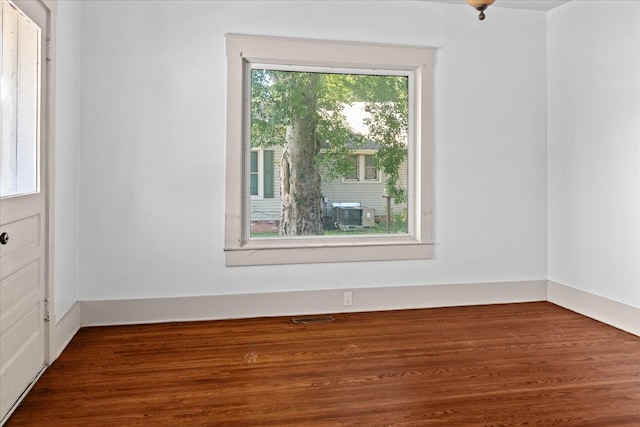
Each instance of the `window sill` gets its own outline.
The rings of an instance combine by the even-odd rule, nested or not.
[[[275,240],[267,239],[263,240],[259,239],[252,240],[236,248],[225,248],[225,266],[240,266],[318,263],[336,262],[413,260],[428,259],[432,258],[433,243],[419,242],[409,236],[391,237],[390,236],[356,239],[334,239],[328,238],[306,239],[302,242],[297,239]]]

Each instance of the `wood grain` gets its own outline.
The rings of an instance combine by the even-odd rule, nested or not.
[[[46,372],[8,422],[7,426],[380,426],[640,426],[640,338],[547,303],[516,304],[348,314],[334,314],[335,322],[294,326],[290,317],[91,328],[82,328],[62,355]]]

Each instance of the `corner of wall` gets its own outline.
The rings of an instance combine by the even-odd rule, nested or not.
[[[640,336],[640,308],[634,307],[596,295],[589,293],[558,283],[552,281],[548,281],[547,288],[547,300],[552,303],[625,331],[635,335]]]
[[[52,364],[60,355],[70,342],[81,327],[81,319],[82,315],[81,310],[81,304],[77,302],[58,320],[49,324],[49,344],[48,365]]]

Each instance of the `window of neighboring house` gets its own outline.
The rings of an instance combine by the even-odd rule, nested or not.
[[[378,181],[379,179],[378,170],[373,155],[360,155],[363,161],[364,167],[364,173],[363,173],[365,181]]]
[[[379,172],[373,154],[355,154],[349,156],[349,162],[351,166],[348,173],[344,175],[343,180],[348,183],[375,182],[379,182]]]
[[[268,199],[274,197],[274,150],[252,149],[250,153],[250,165],[249,169],[250,181],[250,194],[253,199]]]
[[[427,259],[432,257],[432,104],[433,48],[291,39],[227,34],[227,146],[225,192],[225,261],[228,266],[247,265],[382,260]],[[280,223],[279,232],[272,236],[251,236],[250,225],[255,219],[253,212],[265,216],[275,205]],[[400,231],[390,231],[388,211],[386,229],[380,223],[386,209],[384,199],[395,198],[393,204],[404,224]],[[331,222],[331,203],[340,211],[332,218],[346,223]],[[361,126],[350,124],[350,116],[360,116]],[[346,182],[370,182],[372,186],[351,186]],[[279,165],[274,164],[274,149],[278,153]],[[358,108],[357,102],[366,103],[366,108]],[[368,198],[366,204],[341,202],[359,202]],[[330,231],[332,223],[340,228]],[[374,210],[369,204],[381,204]],[[334,91],[327,97],[326,90]]]
[[[252,197],[260,197],[260,183],[261,179],[259,171],[259,151],[253,149],[250,154],[250,193]]]

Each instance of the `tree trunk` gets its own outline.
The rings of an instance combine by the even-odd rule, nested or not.
[[[319,150],[319,143],[316,139],[316,102],[315,89],[319,77],[315,76],[299,87],[302,93],[306,104],[294,118],[286,133],[286,144],[284,148],[281,164],[281,205],[280,236],[320,235],[324,233],[321,203],[321,180],[320,173],[314,162]]]

